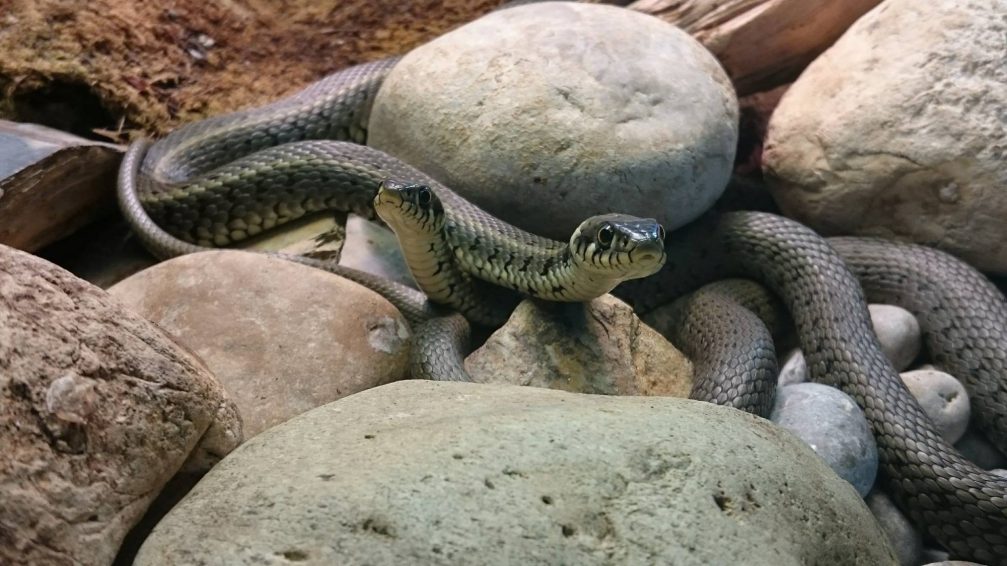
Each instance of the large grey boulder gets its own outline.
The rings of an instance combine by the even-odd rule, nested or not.
[[[862,499],[799,440],[766,421],[729,408],[675,398],[584,395],[529,387],[414,381],[403,381],[368,390],[306,413],[253,438],[215,468],[156,528],[139,552],[136,565],[297,564],[838,564],[843,563],[896,564],[893,552]]]
[[[782,211],[824,233],[899,237],[945,249],[984,269],[1007,273],[1007,173],[1007,68],[1003,38],[1007,35],[1007,1],[1003,0],[888,0],[864,16],[802,74],[784,96],[771,119],[764,156],[764,170]]]
[[[731,83],[715,58],[687,33],[652,16],[612,6],[566,2],[543,2],[496,11],[413,50],[394,68],[376,98],[370,121],[368,144],[391,153],[435,177],[499,217],[533,232],[565,241],[584,217],[615,211],[659,219],[669,231],[689,221],[711,206],[729,181],[737,138],[738,106]]]

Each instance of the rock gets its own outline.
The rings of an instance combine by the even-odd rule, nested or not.
[[[948,561],[934,562],[924,565],[925,566],[986,566],[973,562],[968,561],[950,560],[946,560]]]
[[[990,470],[992,473],[1001,477],[1007,478],[1007,469],[994,469]]]
[[[0,120],[0,243],[28,251],[36,251],[44,246],[72,233],[94,219],[113,210],[115,203],[113,189],[122,149],[114,145],[96,142],[34,124],[22,124]]]
[[[406,376],[410,334],[400,313],[382,297],[359,285],[317,269],[253,253],[225,250],[199,253],[172,259],[132,276],[109,289],[110,293],[128,306],[161,326],[198,353],[232,396],[244,420],[247,438],[295,415],[338,398]]]
[[[971,413],[968,395],[963,385],[951,375],[941,371],[925,369],[901,373],[901,379],[936,426],[941,435],[950,443],[956,443],[967,430]]]
[[[923,564],[927,566],[931,566],[935,563],[941,563],[949,560],[950,556],[946,551],[934,548],[924,548],[924,549],[921,555],[919,563]]]
[[[896,306],[871,304],[869,308],[874,330],[879,339],[884,353],[897,369],[905,369],[916,357],[921,349],[922,343],[919,324],[915,317],[906,310]],[[782,386],[809,381],[810,377],[806,363],[800,350],[792,350],[784,358],[777,383]]]
[[[554,303],[526,300],[519,305],[506,324],[491,335],[489,339],[466,359],[465,367],[476,382],[535,386],[576,392],[624,395],[664,395],[687,398],[692,386],[692,366],[688,359],[655,330],[640,321],[629,306],[609,294],[588,303]]]
[[[1003,39],[1007,29],[1001,0],[972,1],[940,0],[923,5],[913,0],[890,0],[861,18],[791,86],[772,117],[764,157],[764,170],[782,211],[822,233],[896,237],[941,248],[984,270],[1007,273],[1007,199],[1003,198],[1003,187],[1007,185],[1007,168],[1003,167],[1007,142],[1007,119],[1001,110],[1007,105],[1007,67],[1003,63]]]
[[[902,566],[914,566],[919,565],[923,550],[923,544],[922,535],[916,531],[907,517],[900,511],[886,494],[874,488],[864,500],[886,534]]]
[[[368,144],[401,158],[443,182],[497,216],[534,233],[566,241],[580,222],[590,215],[615,212],[658,218],[669,231],[689,222],[711,206],[724,189],[730,177],[737,139],[738,111],[734,90],[719,64],[699,43],[677,28],[652,17],[613,6],[567,2],[543,2],[496,11],[413,50],[393,69],[377,96],[369,124]]]
[[[900,307],[892,305],[870,304],[869,309],[873,327],[884,352],[895,368],[900,371],[904,370],[916,359],[922,347],[922,341],[920,327],[916,318],[908,311]]]
[[[799,383],[778,389],[775,404],[769,420],[791,431],[804,441],[841,477],[854,486],[861,496],[866,496],[873,486],[878,466],[878,456],[875,441],[863,412],[850,397],[838,389],[815,383]]]
[[[377,275],[415,288],[416,284],[409,271],[394,233],[376,223],[355,215],[350,215],[346,223],[346,237],[339,264]]]
[[[712,404],[672,398],[583,395],[525,387],[406,380],[356,394],[303,414],[250,440],[203,479],[144,542],[135,566],[205,563],[410,564],[837,564],[855,554],[863,564],[896,564],[895,555],[862,501],[798,440],[762,419]]]
[[[809,371],[803,353],[798,349],[793,349],[784,357],[784,361],[781,367],[777,382],[780,387],[807,382],[809,378]]]
[[[858,18],[878,4],[881,0],[855,0],[843,2],[831,2],[827,0],[739,0],[716,1],[703,0],[636,0],[629,8],[657,16],[691,33],[721,61],[740,94],[744,95],[773,87],[796,78],[802,69],[837,39]]]
[[[973,427],[969,427],[961,438],[953,446],[966,458],[980,467],[988,470],[1007,467],[1007,456],[1000,452],[981,431],[977,430]]]
[[[0,540],[0,564],[111,564],[121,541],[169,479],[181,468],[202,472],[241,442],[241,424],[234,406],[204,364],[152,324],[122,308],[104,292],[41,259],[0,245],[0,441],[5,453],[0,460]]]

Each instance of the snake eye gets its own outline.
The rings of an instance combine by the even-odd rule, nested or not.
[[[431,203],[432,195],[430,189],[426,187],[419,187],[416,195],[418,204],[423,207],[427,206]]]
[[[658,235],[661,241],[665,241],[666,237],[666,232],[662,225],[658,225]]]
[[[596,237],[597,243],[603,248],[608,248],[612,244],[614,237],[614,230],[611,225],[606,224],[598,230]]]

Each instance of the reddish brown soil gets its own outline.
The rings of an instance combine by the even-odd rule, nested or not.
[[[406,51],[494,8],[501,0],[409,0],[401,2],[359,0],[0,0],[0,117],[47,124],[81,134],[124,140],[137,131],[160,135],[180,123],[242,107],[258,105],[292,91],[321,76],[345,66]]]

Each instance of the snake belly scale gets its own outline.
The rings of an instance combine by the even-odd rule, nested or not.
[[[134,205],[133,217],[148,211],[157,224],[133,222],[142,239],[162,256],[186,254],[207,245],[225,245],[307,213],[333,206],[373,216],[372,202],[379,184],[390,177],[429,186],[442,202],[451,226],[442,232],[454,252],[458,267],[473,277],[486,277],[520,292],[547,295],[557,286],[541,274],[546,257],[586,257],[595,260],[591,267],[617,270],[619,274],[600,285],[586,285],[593,292],[654,271],[666,257],[652,248],[658,232],[652,228],[637,259],[651,266],[639,270],[635,261],[598,255],[599,244],[610,241],[598,225],[583,225],[593,244],[561,243],[524,232],[485,213],[433,179],[383,153],[352,143],[366,140],[366,117],[378,87],[394,60],[360,66],[331,76],[286,99],[257,109],[211,119],[180,129],[154,145],[139,165],[140,151],[128,163],[137,171],[135,200],[128,200],[133,178],[124,171],[120,178],[120,201]],[[719,219],[713,237],[732,265],[714,273],[750,276],[771,286],[785,301],[798,327],[814,380],[836,385],[851,395],[867,414],[878,443],[884,475],[899,505],[956,556],[993,564],[1007,564],[1007,481],[966,461],[942,440],[883,354],[873,334],[862,290],[853,274],[888,282],[879,265],[891,258],[858,240],[837,243],[841,256],[822,238],[791,220],[759,213],[731,213]],[[1003,347],[1007,342],[1006,309],[1002,295],[994,291],[980,298],[993,303],[966,302],[983,324],[949,323],[935,336],[940,355],[950,359],[966,350],[959,368],[973,376],[963,378],[977,398],[990,394],[989,401],[978,401],[994,430],[1005,422]],[[924,286],[907,284],[887,291],[919,303],[916,312],[936,311],[935,321],[959,320],[949,312],[963,301],[939,302]],[[914,252],[901,258],[899,277],[921,277],[920,263],[948,262]],[[989,290],[968,267],[954,267],[949,284]],[[658,275],[657,283],[682,276],[676,252],[668,251],[668,267]],[[655,291],[654,283],[646,281],[625,292],[650,290],[652,296],[640,298],[641,303],[653,301],[676,285]],[[412,316],[419,322],[433,316],[421,307]],[[516,263],[487,265],[509,256],[523,259]],[[764,368],[764,359],[747,361],[753,369]],[[185,241],[164,237],[161,226]],[[711,294],[708,302],[716,307],[720,299]],[[563,267],[554,260],[548,268]],[[727,395],[722,388],[713,397]]]

